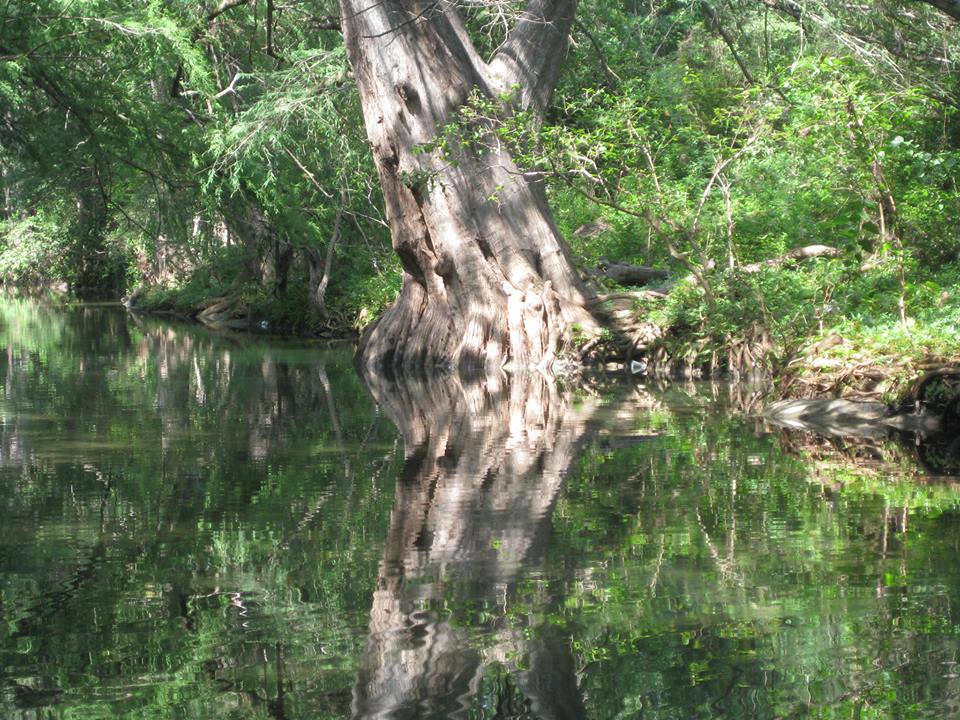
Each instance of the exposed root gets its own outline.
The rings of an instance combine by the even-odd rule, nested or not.
[[[789,364],[780,379],[777,394],[780,398],[803,399],[836,398],[847,400],[882,402],[901,412],[919,412],[923,410],[941,418],[948,426],[955,426],[960,420],[960,359],[949,362],[942,358],[929,358],[919,361],[907,357],[894,362],[871,358],[858,361],[806,356],[798,358]]]
[[[200,310],[195,316],[198,321],[206,325],[216,328],[238,319],[238,307],[240,303],[240,298],[235,296],[213,298],[203,303]]]

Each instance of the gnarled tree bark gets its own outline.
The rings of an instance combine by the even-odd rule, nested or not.
[[[381,182],[394,247],[403,264],[403,287],[397,302],[363,335],[360,352],[361,364],[370,370],[453,368],[469,371],[493,370],[509,364],[518,367],[550,367],[569,340],[574,323],[587,331],[597,325],[585,308],[592,295],[575,272],[567,248],[553,220],[541,185],[521,172],[506,149],[496,143],[492,132],[484,147],[442,147],[438,139],[473,92],[517,107],[538,110],[549,103],[576,9],[576,0],[532,0],[497,55],[487,64],[477,54],[456,11],[444,3],[391,0],[340,0],[341,24],[360,95],[366,129]]]

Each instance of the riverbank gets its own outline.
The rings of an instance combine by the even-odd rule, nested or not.
[[[745,267],[704,275],[708,286],[690,276],[650,288],[616,288],[601,301],[623,337],[609,340],[596,351],[608,361],[622,362],[625,369],[641,366],[654,375],[689,378],[727,376],[739,379],[772,379],[771,399],[833,399],[881,403],[896,411],[924,406],[951,417],[960,414],[960,266],[949,264],[903,294],[903,314],[899,313],[896,277],[879,269],[864,270],[860,264],[841,257],[825,257],[788,267]]]
[[[322,313],[312,308],[300,297],[284,297],[263,292],[259,287],[232,289],[225,294],[198,293],[187,288],[150,287],[138,289],[123,299],[123,305],[132,311],[196,322],[217,329],[266,332],[277,335],[305,338],[340,339],[348,340],[358,338],[357,317],[367,315],[363,310],[355,314],[347,314],[341,311]]]
[[[956,292],[960,269],[947,266],[906,297],[906,323],[898,316],[889,273],[857,273],[849,261],[831,256],[808,259],[788,267],[767,266],[711,273],[709,294],[690,277],[674,280],[657,277],[658,285],[633,288],[609,282],[594,309],[609,329],[593,336],[573,332],[578,344],[569,353],[576,364],[612,372],[686,378],[727,376],[741,381],[762,378],[772,381],[769,400],[840,400],[883,404],[893,414],[923,408],[953,422],[960,416],[960,293]],[[242,286],[217,295],[189,287],[174,289],[152,288],[132,294],[125,303],[134,310],[195,321],[220,329],[249,330],[301,337],[354,339],[374,314],[366,309],[342,310],[322,317],[297,296],[285,297]]]

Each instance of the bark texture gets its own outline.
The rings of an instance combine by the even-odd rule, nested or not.
[[[374,397],[404,435],[406,461],[398,480],[390,529],[371,607],[368,643],[352,697],[354,718],[429,717],[460,717],[477,692],[486,667],[495,662],[505,668],[537,718],[575,718],[584,715],[570,646],[542,626],[522,628],[496,617],[468,628],[441,612],[453,592],[497,606],[509,603],[516,584],[538,568],[548,548],[554,508],[568,470],[575,461],[597,413],[597,404],[589,400],[576,405],[539,374],[531,373],[467,384],[454,375],[389,383],[380,376],[366,378]]]
[[[361,98],[366,129],[381,183],[394,246],[403,266],[403,288],[397,301],[361,339],[360,360],[369,369],[427,370],[438,367],[491,371],[509,363],[517,367],[550,367],[569,339],[574,322],[587,329],[596,325],[585,308],[592,295],[575,272],[569,253],[548,209],[542,187],[522,174],[507,151],[494,138],[466,147],[436,147],[443,132],[474,90],[491,99],[514,89],[517,104],[537,109],[548,103],[566,46],[576,2],[533,2],[496,57],[488,65],[476,53],[455,10],[442,3],[389,0],[340,0],[343,33]]]

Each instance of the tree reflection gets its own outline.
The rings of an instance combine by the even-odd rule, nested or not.
[[[573,397],[537,375],[465,384],[453,378],[372,384],[378,412],[345,354],[247,336],[221,336],[190,326],[125,319],[119,310],[56,309],[0,302],[0,717],[72,717],[322,718],[363,717],[728,717],[954,717],[960,696],[960,570],[957,563],[960,485],[915,477],[913,456],[886,454],[876,469],[813,438],[792,449],[744,414],[755,404],[754,388],[699,383],[644,387],[607,381],[600,401],[579,388]]]
[[[499,668],[511,686],[494,692],[501,717],[504,702],[519,700],[517,712],[544,718],[581,717],[582,707],[570,644],[535,620],[508,620],[505,612],[517,582],[535,575],[544,558],[550,535],[552,517],[567,470],[576,457],[598,406],[591,398],[577,403],[545,377],[535,374],[466,383],[452,376],[391,382],[367,378],[373,396],[404,435],[406,460],[398,480],[390,527],[371,608],[368,643],[354,691],[353,714],[364,718],[466,716],[486,692],[483,681]],[[492,610],[468,628],[453,622],[444,608],[463,597]]]

